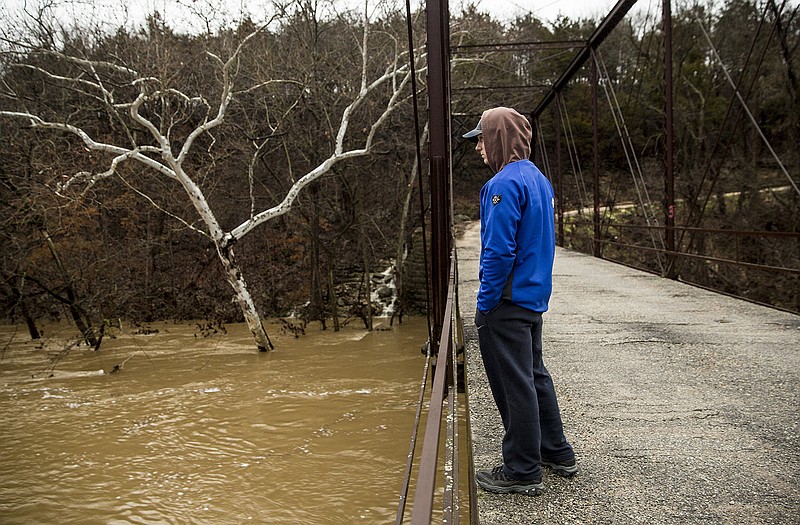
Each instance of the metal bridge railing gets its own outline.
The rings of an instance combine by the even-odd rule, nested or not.
[[[468,445],[466,458],[467,470],[465,474],[459,467],[465,458],[460,456],[459,414],[463,422],[468,414],[467,395],[464,396],[463,407],[458,403],[458,365],[456,357],[456,342],[460,321],[456,302],[456,258],[452,253],[443,326],[442,326],[430,396],[421,453],[417,468],[416,481],[411,513],[411,525],[427,525],[431,523],[437,493],[441,493],[441,522],[445,524],[460,524],[461,499],[459,489],[462,480],[466,478],[469,488],[470,521],[475,524],[477,517],[472,455]],[[404,485],[396,521],[398,525],[403,522],[407,490],[410,484],[411,468],[416,440],[417,424],[415,428]],[[439,453],[444,438],[444,457]],[[469,444],[469,425],[467,424],[467,444]],[[441,474],[441,482],[437,483],[437,474]],[[424,391],[427,374],[427,366],[423,386]],[[424,402],[421,394],[419,410]]]
[[[613,247],[627,250],[653,253],[658,257],[664,256],[676,261],[681,259],[720,264],[740,268],[744,271],[753,272],[760,272],[774,279],[776,274],[795,279],[800,278],[800,267],[790,265],[792,261],[781,258],[782,265],[770,264],[763,260],[759,262],[751,260],[753,254],[747,254],[745,249],[741,247],[741,240],[747,238],[767,240],[771,239],[781,243],[800,243],[800,232],[762,231],[749,231],[691,227],[673,227],[673,231],[695,236],[708,235],[729,237],[729,242],[723,243],[726,253],[702,253],[676,250],[674,251],[623,240],[622,232],[626,230],[654,231],[664,234],[669,228],[662,226],[620,223],[616,222],[603,222],[601,226],[606,233],[599,238],[586,235],[593,245]],[[795,294],[793,304],[779,305],[756,300],[744,293],[734,293],[696,282],[690,277],[681,276],[681,281],[715,291],[768,306],[775,307],[795,313],[800,313],[798,299]],[[564,222],[568,225],[590,227],[594,225],[593,221],[576,221]],[[616,260],[613,256],[595,250],[601,257],[611,260]],[[611,231],[616,232],[620,237],[608,238]],[[625,263],[647,271],[653,271],[635,264]],[[795,254],[795,264],[798,244],[794,244],[795,249],[791,253]],[[572,237],[580,237],[580,233],[573,233]]]

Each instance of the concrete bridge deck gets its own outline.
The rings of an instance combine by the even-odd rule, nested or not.
[[[575,448],[581,472],[569,481],[545,471],[546,492],[540,497],[489,494],[477,489],[481,525],[541,524],[800,524],[800,317],[748,303],[581,254],[558,249],[554,271],[554,292],[544,326],[544,356],[557,388],[567,436]],[[459,264],[459,301],[464,322],[474,459],[477,469],[500,463],[501,424],[486,382],[473,321],[480,240],[477,224],[470,224],[457,240]]]

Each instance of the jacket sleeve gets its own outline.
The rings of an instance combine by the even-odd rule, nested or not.
[[[491,310],[499,304],[505,287],[515,263],[517,246],[516,235],[521,215],[522,201],[522,194],[513,182],[507,179],[496,179],[484,188],[488,191],[482,192],[481,207],[483,226],[481,239],[483,248],[480,271],[480,284],[477,301],[477,308],[485,313]]]

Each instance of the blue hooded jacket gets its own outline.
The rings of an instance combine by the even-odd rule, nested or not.
[[[485,111],[481,118],[481,123],[486,161],[496,174],[483,186],[480,194],[481,248],[479,274],[480,286],[477,299],[477,308],[486,314],[498,305],[501,299],[506,299],[520,306],[538,312],[546,312],[552,289],[552,272],[555,248],[554,213],[554,194],[550,182],[528,158],[530,154],[531,127],[526,118],[512,109],[500,107]]]

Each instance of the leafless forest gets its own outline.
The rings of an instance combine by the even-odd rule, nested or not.
[[[412,67],[405,8],[396,4],[372,6],[365,12],[343,10],[322,2],[275,3],[269,13],[188,32],[156,12],[134,25],[65,24],[47,5],[2,26],[0,101],[0,293],[4,319],[26,324],[33,338],[42,320],[70,319],[92,344],[99,345],[104,329],[120,319],[139,324],[166,319],[199,319],[215,323],[246,321],[260,349],[271,345],[260,318],[291,315],[336,329],[342,321],[370,324],[374,309],[369,297],[394,292],[370,276],[391,268],[396,286],[395,315],[419,313],[424,307],[424,278],[420,277],[423,217],[415,161],[416,140],[420,136],[425,170],[425,12],[412,12],[414,59]],[[674,13],[675,132],[676,196],[685,206],[678,221],[685,226],[792,232],[800,227],[800,196],[790,185],[798,180],[800,31],[797,5],[782,1],[732,0],[716,4],[679,2]],[[483,109],[500,103],[528,114],[572,57],[565,52],[543,49],[452,53],[453,162],[455,215],[476,220],[478,190],[488,175],[460,134],[472,127]],[[624,20],[602,47],[604,86],[612,87],[656,210],[663,190],[663,80],[658,12]],[[530,16],[503,23],[471,7],[451,14],[451,47],[502,42],[586,40],[598,21],[562,18],[548,25]],[[568,211],[589,207],[580,172],[591,164],[591,123],[588,76],[576,80],[565,97],[563,113],[569,115],[570,154],[561,189]],[[629,165],[610,111],[603,111],[600,155],[603,204],[637,203],[636,186],[624,177]],[[741,247],[747,257],[800,266],[800,244],[796,238],[783,242],[760,241]],[[553,158],[553,123],[543,122],[538,148],[541,163]],[[702,278],[731,280],[730,287],[758,287],[765,283],[739,281],[705,267],[694,269]],[[737,95],[724,73],[731,74],[758,127],[729,102]],[[421,129],[415,133],[411,75],[416,75]],[[781,300],[798,307],[797,279],[790,276],[780,287],[796,289]]]

